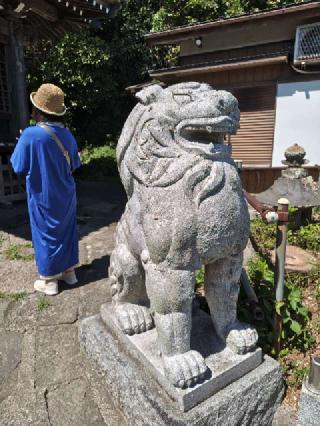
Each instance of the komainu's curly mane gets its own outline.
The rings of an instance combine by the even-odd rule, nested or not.
[[[207,185],[204,193],[208,192],[208,188],[221,184],[223,177],[223,170],[222,161],[230,161],[229,149],[223,143],[223,136],[227,133],[233,133],[238,127],[239,114],[236,100],[230,93],[213,90],[209,85],[196,83],[186,83],[177,85],[164,89],[157,85],[149,87],[136,94],[139,102],[128,117],[118,143],[117,152],[117,157],[120,174],[125,186],[128,196],[132,195],[133,179],[147,186],[167,186],[176,182],[188,173],[187,179],[197,182],[201,176],[202,180],[211,176],[211,183]],[[221,161],[212,169],[212,158]],[[206,136],[204,142],[201,140]]]

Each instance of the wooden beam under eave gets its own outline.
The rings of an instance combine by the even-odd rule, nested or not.
[[[58,11],[56,7],[51,4],[50,4],[44,0],[23,0],[23,2],[29,10],[30,11],[46,20],[46,21],[55,22],[58,20]]]
[[[111,6],[112,5],[119,4],[120,2],[120,0],[97,0],[98,5],[99,4],[103,4],[102,5],[107,8]]]
[[[185,69],[183,68],[179,68],[164,70],[154,70],[149,71],[149,75],[154,78],[157,78],[161,80],[162,77],[177,77],[182,76],[184,77],[190,75],[212,73],[235,70],[246,68],[250,68],[270,65],[287,63],[288,61],[287,56],[281,56],[273,58],[266,58],[227,64],[215,65],[210,65],[198,67],[194,67]]]

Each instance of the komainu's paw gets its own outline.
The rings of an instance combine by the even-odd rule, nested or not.
[[[258,335],[254,327],[253,327],[248,324],[239,322],[235,322],[228,327],[226,338],[226,343],[228,347],[238,354],[244,354],[255,349],[258,339]]]
[[[163,356],[164,370],[165,374],[168,379],[175,387],[182,388],[191,387],[198,383],[204,381],[208,369],[202,356],[196,351],[191,350],[185,353],[171,356]]]
[[[130,335],[142,333],[153,328],[153,319],[150,313],[148,308],[135,304],[125,303],[114,306],[114,308],[117,322],[119,326],[126,334]]]

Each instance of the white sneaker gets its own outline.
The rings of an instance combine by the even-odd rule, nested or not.
[[[53,279],[51,280],[47,280],[39,279],[34,282],[34,289],[37,291],[44,293],[48,295],[54,295],[58,294],[58,281]]]
[[[74,271],[65,271],[61,276],[59,279],[63,281],[67,284],[70,285],[74,285],[78,283],[78,281],[76,275]]]

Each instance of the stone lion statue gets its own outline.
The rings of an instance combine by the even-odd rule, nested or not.
[[[205,379],[207,367],[200,353],[190,349],[191,322],[196,270],[205,265],[205,292],[216,334],[236,353],[243,354],[255,348],[257,340],[257,332],[248,325],[238,322],[236,314],[243,254],[249,235],[249,215],[237,170],[231,157],[230,147],[224,143],[225,135],[235,133],[239,125],[239,112],[237,100],[229,92],[213,90],[208,84],[189,82],[174,85],[165,89],[157,85],[145,88],[136,95],[140,102],[135,107],[125,123],[117,148],[117,158],[120,174],[128,196],[128,200],[125,211],[117,227],[115,248],[111,255],[109,273],[115,317],[120,328],[129,335],[146,332],[155,325],[165,374],[173,385],[180,388],[189,387]]]

